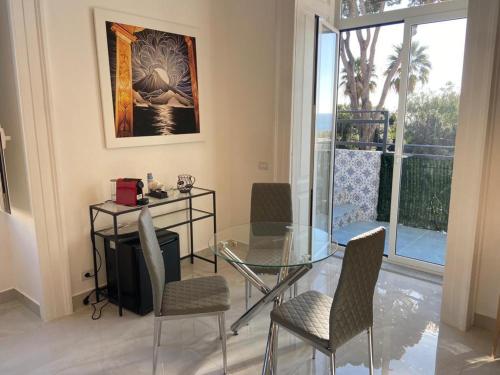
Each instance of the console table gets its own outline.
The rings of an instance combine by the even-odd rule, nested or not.
[[[197,255],[194,251],[193,223],[202,220],[212,218],[213,222],[213,233],[216,234],[216,195],[214,190],[197,187],[193,187],[190,193],[181,193],[177,190],[169,191],[169,197],[162,199],[149,197],[149,208],[171,205],[175,203],[186,202],[185,207],[152,216],[156,230],[170,229],[185,225],[189,226],[189,253],[180,260],[189,258],[192,264],[195,258],[214,264],[214,273],[217,273],[217,258],[214,254],[213,260]],[[137,215],[144,206],[129,206],[119,205],[112,201],[107,201],[102,203],[91,205],[89,207],[93,261],[95,290],[96,300],[100,302],[100,291],[98,283],[98,273],[103,260],[96,245],[96,236],[114,242],[116,268],[119,273],[118,245],[137,233]],[[193,207],[193,199],[211,195],[212,201],[212,212]],[[113,226],[100,229],[95,229],[95,221],[100,213],[111,216]],[[122,308],[120,279],[118,274],[117,284],[119,315],[122,316]],[[120,216],[126,216],[127,222],[119,223]],[[100,260],[100,265],[96,264],[98,256]],[[130,216],[136,214],[133,220]]]

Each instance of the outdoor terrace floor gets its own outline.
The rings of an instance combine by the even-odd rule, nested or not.
[[[447,234],[443,232],[405,226],[403,225],[398,225],[396,251],[397,255],[403,256],[436,264],[444,265],[445,261]],[[353,237],[362,233],[380,226],[385,226],[387,233],[385,243],[385,254],[388,254],[389,246],[389,223],[385,222],[371,221],[356,222],[334,230],[334,239],[340,244],[345,245]]]

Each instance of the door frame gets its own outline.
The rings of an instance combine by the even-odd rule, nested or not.
[[[404,128],[406,115],[407,91],[407,84],[409,72],[410,55],[411,37],[412,39],[411,30],[413,26],[448,21],[467,17],[467,9],[462,9],[446,12],[408,18],[404,19],[404,32],[402,50],[401,74],[399,95],[394,158],[393,175],[391,195],[391,203],[389,229],[389,244],[388,259],[390,262],[403,265],[433,273],[440,274],[444,273],[444,265],[440,265],[399,255],[396,253],[400,189],[404,143]]]

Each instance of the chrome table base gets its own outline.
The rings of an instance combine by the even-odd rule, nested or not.
[[[301,278],[312,268],[312,264],[307,264],[291,267],[281,267],[277,282],[273,288],[269,288],[260,277],[231,251],[228,246],[223,246],[222,251],[228,260],[232,260],[228,263],[233,266],[241,275],[260,291],[264,295],[236,321],[231,326],[231,330],[237,336],[239,328],[245,325],[269,303],[274,301],[274,307],[279,306],[282,302],[285,291],[295,284]],[[263,375],[274,374],[276,373],[277,358],[278,328],[277,324],[270,324],[262,373]],[[282,264],[288,264],[293,238],[293,232],[289,232],[285,239]]]

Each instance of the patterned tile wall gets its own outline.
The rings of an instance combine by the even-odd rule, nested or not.
[[[335,160],[334,197],[334,217],[335,215],[335,206],[349,207],[348,212],[343,213],[342,217],[337,217],[336,224],[334,221],[334,227],[340,227],[355,221],[372,221],[376,220],[377,214],[377,206],[381,160],[381,156],[382,152],[378,151],[347,150],[343,149],[336,149]]]

